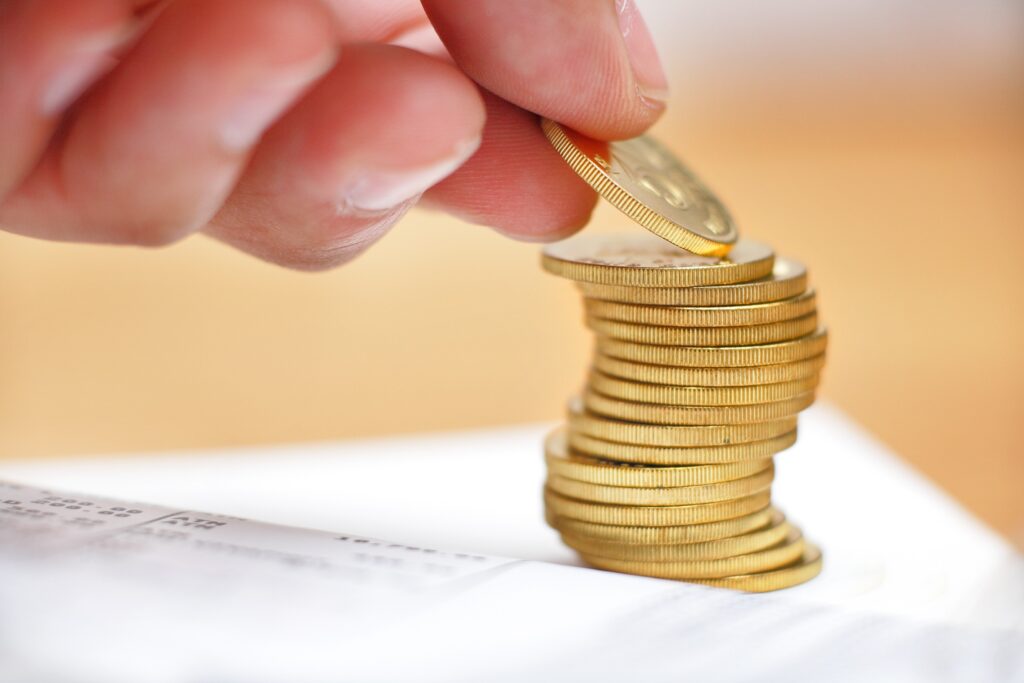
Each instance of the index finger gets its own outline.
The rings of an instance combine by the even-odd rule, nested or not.
[[[486,0],[423,0],[423,5],[436,30],[460,68],[484,88],[521,107],[557,121],[594,138],[607,140],[634,137],[650,126],[662,112],[667,94],[667,82],[649,33],[633,0]]]

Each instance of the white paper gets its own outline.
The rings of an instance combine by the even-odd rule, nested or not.
[[[691,680],[858,680],[882,674],[884,680],[937,681],[1024,680],[1024,637],[1019,631],[946,626],[786,599],[786,594],[754,595],[545,563],[407,546],[347,535],[259,523],[220,515],[109,500],[0,482],[0,680],[4,683],[271,683],[356,681]]]

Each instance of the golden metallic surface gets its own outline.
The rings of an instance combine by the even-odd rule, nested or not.
[[[646,545],[614,543],[575,534],[565,530],[560,530],[563,541],[580,553],[618,560],[630,561],[661,562],[716,560],[758,552],[782,543],[792,531],[792,527],[778,511],[768,527],[738,536],[696,543],[678,544],[650,544]]]
[[[570,452],[566,428],[560,427],[548,435],[545,444],[545,458],[548,470],[552,474],[569,479],[609,486],[626,487],[676,487],[718,483],[742,478],[767,469],[772,465],[771,457],[759,459],[712,465],[658,466],[608,460]]]
[[[607,201],[639,224],[673,244],[698,254],[726,255],[739,233],[726,209],[704,184],[668,150],[648,136],[607,143],[594,140],[548,119],[543,119],[541,125],[546,137],[574,171]]]
[[[699,446],[724,446],[747,443],[777,437],[796,429],[796,416],[789,416],[775,420],[745,424],[695,425],[655,425],[637,424],[598,415],[583,409],[582,401],[577,397],[569,403],[569,419],[571,432],[580,432],[597,438],[621,443],[648,446],[684,447]]]
[[[590,373],[587,385],[596,392],[605,396],[635,402],[682,406],[722,406],[764,403],[792,398],[813,390],[818,386],[820,376],[814,375],[801,379],[778,383],[732,387],[692,387],[643,383],[615,378],[595,370]]]
[[[813,312],[798,318],[772,323],[733,327],[672,327],[630,323],[587,316],[585,320],[588,327],[599,335],[621,340],[653,345],[698,347],[743,346],[774,343],[800,338],[815,331],[818,326],[817,314]]]
[[[825,359],[824,353],[805,360],[771,365],[723,368],[698,368],[651,365],[622,360],[598,352],[594,358],[594,367],[607,375],[642,382],[665,385],[713,387],[718,386],[748,386],[798,380],[817,374],[824,367]]]
[[[693,582],[750,592],[766,592],[784,589],[804,583],[812,579],[820,573],[822,568],[822,553],[818,547],[810,543],[805,543],[804,552],[794,563],[775,569],[761,572],[710,579],[700,579]]]
[[[783,342],[753,346],[731,347],[682,347],[639,344],[615,339],[605,336],[598,336],[596,342],[597,349],[606,355],[624,360],[656,365],[696,367],[736,367],[755,366],[794,362],[823,354],[827,344],[827,331],[820,327],[816,332],[805,337]]]
[[[808,392],[789,399],[764,403],[735,406],[674,406],[626,401],[605,396],[588,389],[583,394],[584,405],[588,411],[616,419],[654,425],[690,425],[694,426],[746,424],[778,419],[795,415],[812,404],[815,397],[813,392]]]
[[[771,276],[753,281],[729,285],[686,287],[631,287],[579,282],[578,286],[586,298],[625,303],[667,306],[731,306],[763,303],[791,298],[804,293],[807,285],[807,271],[803,265],[793,260],[776,257]]]
[[[821,569],[799,531],[769,504],[774,472],[773,456],[796,441],[796,414],[813,403],[827,344],[827,333],[818,326],[815,292],[807,289],[806,268],[772,256],[769,249],[739,242],[728,258],[717,261],[677,252],[649,237],[609,237],[588,235],[546,248],[541,261],[547,271],[577,281],[584,298],[586,325],[596,333],[595,358],[582,396],[569,402],[569,424],[549,434],[545,443],[546,480],[544,494],[546,520],[585,561],[599,568],[656,577],[698,581],[747,590],[769,590],[807,580]],[[594,187],[624,201],[632,197],[606,175],[601,175],[561,127],[546,121],[543,127],[564,157]],[[683,231],[684,245],[692,248],[693,233]]]
[[[600,524],[620,526],[655,527],[674,527],[686,525],[695,525],[738,518],[768,508],[770,503],[770,492],[766,490],[741,498],[705,504],[653,507],[617,505],[580,501],[567,497],[545,488],[544,493],[545,504],[556,519],[562,517]]]
[[[574,280],[592,283],[642,287],[683,287],[740,283],[764,277],[771,273],[775,254],[765,245],[745,240],[737,243],[727,258],[700,256],[686,252],[651,234],[638,233],[623,235],[582,234],[569,239],[549,245],[543,250],[542,263],[544,269],[556,275]]]
[[[721,521],[680,526],[647,527],[637,526],[621,526],[591,523],[553,515],[550,509],[546,509],[545,516],[549,525],[563,532],[597,541],[604,541],[621,544],[648,545],[664,545],[698,543],[742,535],[768,526],[776,512],[776,508],[768,507],[746,515]]]
[[[732,557],[711,560],[669,561],[664,562],[621,560],[580,552],[581,557],[590,564],[599,568],[628,573],[663,578],[690,580],[695,579],[715,579],[743,574],[750,574],[772,570],[797,561],[802,557],[805,545],[804,539],[798,530],[792,528],[789,534],[782,543],[766,549]]]
[[[706,327],[732,327],[767,324],[805,316],[815,311],[817,294],[812,290],[792,298],[773,302],[735,306],[714,306],[694,307],[658,306],[613,302],[594,299],[585,299],[584,304],[588,315],[592,317],[636,324],[691,328]]]
[[[792,446],[796,442],[797,433],[795,429],[776,437],[757,441],[720,446],[671,447],[635,445],[596,438],[575,430],[569,431],[569,443],[574,452],[589,456],[631,463],[658,466],[698,466],[761,461]]]
[[[666,488],[644,488],[601,485],[562,477],[550,472],[546,484],[548,489],[570,498],[583,501],[620,505],[643,506],[666,506],[695,505],[730,500],[769,489],[774,478],[774,466],[753,475],[734,480],[716,483]]]

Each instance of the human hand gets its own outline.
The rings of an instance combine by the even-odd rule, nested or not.
[[[666,83],[647,31],[632,0],[425,0],[285,0],[0,0],[0,225],[7,231],[53,240],[158,246],[200,231],[268,261],[302,269],[321,269],[352,259],[380,237],[417,201],[520,239],[547,240],[566,236],[586,223],[597,198],[549,146],[536,122],[541,114],[601,140],[641,134],[663,110]]]

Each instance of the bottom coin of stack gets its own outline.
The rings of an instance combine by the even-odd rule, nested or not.
[[[617,258],[614,240],[588,252],[585,247],[578,258],[557,251],[544,257],[547,270],[580,281],[587,310],[587,324],[597,335],[595,358],[583,396],[570,402],[568,423],[548,436],[545,446],[548,475],[544,496],[547,521],[586,562],[598,568],[752,591],[777,590],[807,581],[821,571],[822,554],[771,501],[770,488],[775,475],[773,456],[796,442],[797,413],[811,404],[823,364],[827,333],[818,327],[814,293],[806,291],[806,273],[801,265],[772,257],[765,272],[736,272],[733,281],[701,285],[701,270],[711,268],[698,260],[691,273],[676,276],[687,286],[637,285],[634,271],[664,263],[661,253],[647,266],[643,249],[631,241],[623,250],[629,259]]]

